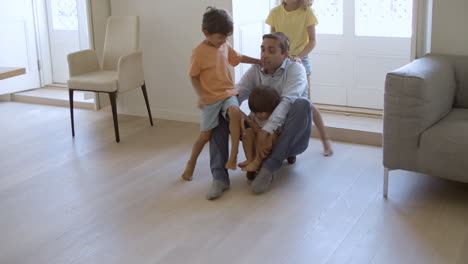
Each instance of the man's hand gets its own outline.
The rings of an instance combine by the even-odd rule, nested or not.
[[[257,142],[256,146],[257,154],[258,155],[263,158],[267,157],[271,152],[273,143],[271,133],[270,135],[267,131],[261,130],[257,133]]]

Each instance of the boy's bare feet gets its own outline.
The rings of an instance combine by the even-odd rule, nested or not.
[[[247,160],[238,164],[238,167],[243,168],[247,166],[248,164],[252,162],[251,160]]]
[[[249,163],[246,167],[242,168],[242,171],[253,172],[255,172],[259,170],[260,168],[261,163],[256,160],[252,161],[254,162]]]
[[[332,156],[333,154],[333,150],[331,146],[330,140],[327,140],[324,144],[324,150],[323,155],[329,157],[327,156]]]
[[[187,163],[186,167],[181,177],[183,180],[188,181],[192,181],[193,177],[192,178],[195,167],[195,165],[190,163]]]
[[[225,166],[226,169],[235,170],[237,169],[237,165],[236,167],[237,161],[237,157],[233,156],[235,157],[230,157]]]

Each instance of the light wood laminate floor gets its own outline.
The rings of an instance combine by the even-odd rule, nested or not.
[[[357,263],[383,264],[388,263],[461,264],[468,263],[468,185],[414,173],[398,171],[390,173],[389,200],[382,199],[382,148],[334,142],[335,155],[328,158],[321,156],[321,143],[312,138],[308,150],[298,157],[296,165],[283,167],[276,175],[271,192],[258,196],[252,195],[243,173],[236,171],[231,173],[231,188],[217,201],[206,201],[204,195],[210,184],[208,148],[200,157],[193,182],[180,182],[179,178],[199,129],[196,124],[158,120],[153,128],[146,117],[119,116],[121,143],[115,143],[111,113],[76,109],[75,115],[76,137],[71,138],[69,108],[0,102],[1,145],[0,154],[0,264],[129,263],[147,264],[160,263]]]

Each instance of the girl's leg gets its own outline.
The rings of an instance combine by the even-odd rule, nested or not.
[[[245,134],[242,139],[243,146],[245,154],[247,160],[238,164],[238,166],[242,168],[246,166],[254,160],[255,154],[255,134],[252,128],[247,128]]]
[[[190,158],[182,175],[182,179],[187,181],[191,181],[198,157],[206,143],[210,140],[211,136],[212,130],[208,130],[210,131],[201,131],[200,135],[199,136],[195,142],[193,146],[192,151]]]
[[[332,149],[330,141],[327,134],[326,135],[325,126],[322,117],[320,113],[316,107],[312,104],[312,108],[311,109],[313,116],[313,122],[318,130],[319,134],[324,150],[323,155],[325,156],[329,156],[333,155],[333,149]],[[309,88],[310,89],[310,73],[309,75],[308,73],[307,77]],[[308,96],[310,101],[311,97],[310,94],[310,90],[309,90]]]
[[[240,111],[239,107],[235,106],[230,106],[228,109],[227,113],[229,117],[229,126],[231,137],[231,150],[229,158],[227,164],[226,162],[226,167],[227,169],[236,170],[237,162],[237,158],[238,150],[239,146],[241,125],[240,122],[241,118]]]
[[[329,140],[325,130],[325,126],[322,118],[320,113],[313,104],[312,106],[313,120],[313,121],[319,132],[319,135],[323,145],[324,150],[323,155],[325,156],[329,156],[333,155],[333,150],[331,146],[330,140]]]

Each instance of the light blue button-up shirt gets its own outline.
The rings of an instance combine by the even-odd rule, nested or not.
[[[252,90],[259,85],[269,86],[275,89],[281,97],[281,100],[279,104],[275,109],[262,129],[271,134],[280,127],[283,126],[289,109],[296,99],[302,97],[307,99],[308,87],[306,73],[304,67],[299,63],[286,59],[278,70],[272,74],[266,74],[260,65],[254,65],[244,74],[239,83],[235,84],[239,94],[239,102],[241,103],[248,98]]]

